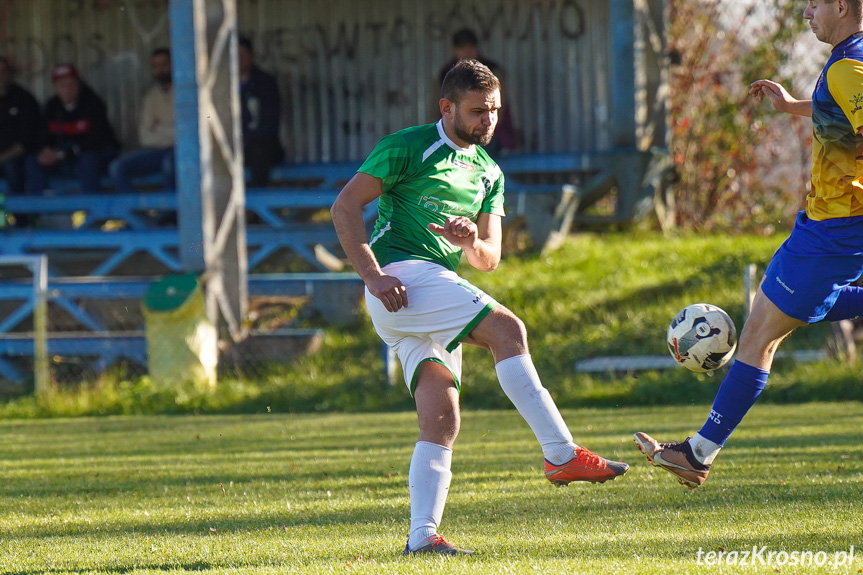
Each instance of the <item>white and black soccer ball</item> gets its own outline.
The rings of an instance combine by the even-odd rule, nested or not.
[[[720,368],[730,360],[736,348],[737,336],[735,325],[727,313],[720,308],[710,304],[699,303],[687,306],[676,314],[667,331],[667,344],[672,357],[682,366],[694,372],[708,372]]]

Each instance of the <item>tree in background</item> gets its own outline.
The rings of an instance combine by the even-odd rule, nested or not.
[[[798,0],[777,0],[749,4],[734,0],[670,0],[670,22],[672,155],[680,177],[676,188],[677,224],[684,228],[704,229],[730,228],[769,233],[788,226],[801,206],[809,187],[811,124],[807,119],[776,114],[770,105],[761,104],[748,96],[749,83],[761,77],[781,82],[793,93],[793,77],[802,75],[811,76],[813,72],[798,65],[794,55],[810,33],[802,16],[802,6]]]

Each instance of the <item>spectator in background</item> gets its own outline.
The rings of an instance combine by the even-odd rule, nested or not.
[[[276,79],[255,65],[255,58],[251,40],[242,36],[239,40],[239,63],[243,146],[245,166],[251,171],[250,186],[265,186],[268,182],[271,169],[284,159],[284,152],[279,139],[280,117],[280,99]]]
[[[108,119],[105,103],[86,83],[82,82],[75,66],[67,63],[56,66],[51,75],[55,95],[45,104],[44,117],[45,124],[44,146],[37,155],[28,157],[28,179],[27,186],[29,191],[41,192],[48,187],[48,176],[55,174],[65,176],[77,175],[82,191],[89,192],[99,191],[101,187],[101,178],[110,162],[117,156],[119,145]]]
[[[502,149],[515,149],[518,144],[509,106],[509,101],[503,89],[504,82],[503,71],[500,65],[481,54],[478,45],[478,38],[472,29],[464,28],[455,32],[452,38],[452,58],[440,71],[438,81],[438,88],[442,85],[446,75],[455,65],[458,61],[466,59],[476,60],[487,66],[495,76],[501,79],[502,89],[502,106],[500,111],[498,124],[491,142],[483,147],[490,156],[496,157]],[[439,116],[439,94],[435,91],[433,103],[434,118]]]
[[[157,48],[151,54],[151,70],[155,83],[145,94],[138,132],[140,149],[122,155],[111,164],[109,170],[118,192],[135,192],[131,178],[158,173],[162,173],[164,189],[175,189],[175,164],[174,155],[175,133],[173,99],[171,57],[170,50],[166,48]]]
[[[8,59],[0,56],[0,168],[7,183],[10,194],[25,194],[25,159],[28,154],[35,154],[39,149],[40,115],[39,104],[32,94],[13,81],[13,69]]]

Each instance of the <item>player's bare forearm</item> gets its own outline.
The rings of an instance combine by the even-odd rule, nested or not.
[[[363,217],[363,197],[351,193],[347,186],[338,196],[331,209],[331,214],[336,232],[343,249],[359,275],[366,283],[373,277],[382,274],[380,267],[366,239],[366,232]]]
[[[492,271],[496,269],[500,263],[501,253],[499,244],[496,246],[493,242],[477,238],[475,242],[469,247],[463,247],[463,252],[469,264],[473,267],[481,271]]]
[[[382,273],[377,261],[368,244],[365,240],[365,230],[362,224],[362,211],[359,212],[359,227],[356,223],[355,213],[350,210],[339,209],[335,203],[331,212],[334,224],[339,240],[348,258],[361,278],[367,282],[368,278]]]
[[[795,100],[795,101],[787,103],[782,111],[790,114],[808,117],[812,117],[812,104],[811,100]]]
[[[339,195],[331,208],[332,219],[340,242],[347,256],[373,296],[379,299],[388,311],[393,312],[408,305],[407,290],[400,280],[383,272],[366,239],[366,232],[363,217],[363,207],[380,195],[380,180],[359,172],[345,187]]]
[[[776,110],[781,112],[808,117],[812,117],[812,104],[811,100],[798,100],[794,98],[778,83],[768,80],[757,80],[750,85],[749,94],[760,101],[766,96]]]

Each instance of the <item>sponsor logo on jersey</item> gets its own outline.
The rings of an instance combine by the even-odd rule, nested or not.
[[[453,160],[453,164],[458,167],[464,169],[471,171],[476,171],[476,167],[473,165],[463,161],[456,158]]]
[[[795,292],[795,290],[791,289],[784,281],[777,276],[778,277],[775,277],[776,281],[787,291],[791,294],[793,295]]]
[[[485,175],[480,176],[480,181],[478,185],[477,195],[475,197],[473,204],[485,199],[488,195],[491,190],[492,184],[491,180]]]
[[[471,209],[463,208],[453,203],[436,197],[423,195],[419,199],[418,204],[428,211],[442,214],[446,216],[465,216],[472,218],[476,216],[476,211]]]
[[[444,203],[440,198],[429,196],[421,196],[419,202],[422,207],[429,211],[434,212],[440,212]]]

